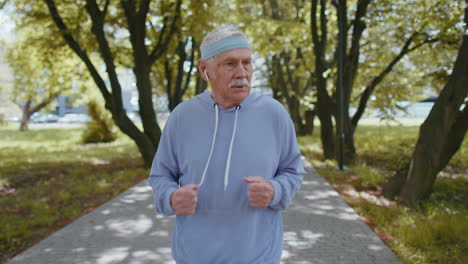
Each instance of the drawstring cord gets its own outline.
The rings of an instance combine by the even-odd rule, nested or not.
[[[203,183],[206,175],[207,170],[209,166],[215,143],[217,130],[218,126],[218,110],[219,112],[218,106],[219,105],[215,104],[215,125],[212,142],[211,148],[206,165],[203,173],[202,178],[199,184],[200,188]]]
[[[236,131],[237,123],[238,110],[240,109],[240,105],[237,105],[236,108],[235,118],[233,131],[232,133],[230,145],[227,160],[225,173],[224,184],[224,190],[226,190],[228,184],[229,178],[229,172],[230,168],[231,158],[232,149]]]
[[[225,173],[224,182],[224,190],[226,190],[228,185],[229,179],[229,175],[231,159],[233,144],[237,128],[237,124],[238,112],[241,107],[242,106],[238,105],[236,107],[235,119],[234,122],[234,126],[231,138],[230,145],[227,158]],[[210,163],[216,140],[216,136],[218,127],[219,113],[219,109],[217,104],[215,104],[215,125],[212,142],[211,149],[205,167],[199,186],[201,186],[204,182],[208,168]]]

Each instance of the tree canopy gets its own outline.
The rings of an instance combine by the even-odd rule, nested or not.
[[[10,0],[15,7],[22,30],[33,32],[47,32],[36,37],[33,33],[24,48],[36,50],[30,54],[47,54],[48,65],[60,65],[64,57],[79,59],[81,65],[73,66],[94,82],[94,87],[101,95],[106,108],[110,111],[117,126],[134,140],[148,167],[157,148],[161,131],[155,115],[155,96],[167,94],[170,111],[180,102],[202,91],[206,86],[197,73],[198,48],[204,35],[213,28],[230,22],[242,28],[252,43],[254,55],[260,65],[255,71],[262,86],[271,87],[275,98],[287,106],[299,134],[310,134],[314,116],[319,118],[324,158],[335,158],[336,144],[335,126],[337,109],[336,86],[337,78],[338,10],[344,10],[347,29],[344,81],[345,93],[345,142],[348,162],[352,162],[355,153],[354,134],[361,118],[374,109],[378,109],[384,119],[390,117],[397,102],[420,100],[425,96],[438,93],[450,74],[463,32],[463,12],[465,1],[422,1],[359,0],[349,1],[303,0],[290,1],[266,0],[247,1],[243,0],[204,1],[166,0],[155,1],[143,0],[97,1],[93,0],[63,1],[46,0],[40,1]],[[129,70],[134,74],[142,129],[135,125],[128,117],[122,104],[122,78],[120,69]],[[21,71],[15,72],[21,80]],[[57,66],[57,71],[67,67]],[[64,77],[55,80],[69,80]]]

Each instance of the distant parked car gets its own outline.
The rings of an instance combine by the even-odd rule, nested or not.
[[[88,115],[84,114],[65,114],[65,115],[59,118],[57,122],[60,123],[85,123],[89,121],[90,121],[90,117]]]
[[[48,114],[46,117],[45,122],[48,123],[54,123],[58,121],[60,117],[61,116],[59,116],[55,114]]]
[[[46,117],[46,115],[40,112],[37,112],[33,113],[30,117],[30,122],[35,123],[43,123]]]
[[[34,123],[52,123],[57,122],[60,117],[58,115],[52,114],[45,114],[38,112],[34,113],[33,113],[30,119],[31,122]]]

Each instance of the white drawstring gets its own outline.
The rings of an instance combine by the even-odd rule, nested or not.
[[[235,117],[234,126],[231,139],[228,155],[227,160],[225,173],[224,184],[224,190],[226,190],[228,184],[229,178],[229,173],[231,158],[232,149],[236,131],[237,121],[238,109],[239,111],[240,107],[238,104],[236,107],[236,112]]]
[[[211,148],[206,165],[203,173],[202,178],[199,184],[199,188],[203,184],[206,174],[211,158],[215,143],[217,130],[218,124],[218,106],[219,105],[215,104],[215,126],[213,136],[212,144]]]
[[[238,110],[240,109],[240,105],[237,105],[236,108],[235,118],[233,131],[232,134],[231,139],[226,165],[224,181],[224,191],[225,189],[226,191],[229,180],[229,174],[231,158],[232,151],[234,139],[235,137],[237,124]],[[215,144],[218,125],[218,119],[219,119],[218,115],[219,109],[217,104],[215,104],[215,127],[213,135],[212,143],[211,148],[202,177],[202,178],[199,184],[200,188],[204,182],[206,174],[208,169]]]

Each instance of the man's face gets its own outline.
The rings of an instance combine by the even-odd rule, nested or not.
[[[225,108],[230,108],[240,103],[250,94],[251,82],[253,71],[251,55],[251,50],[247,48],[238,48],[219,53],[214,59],[206,61],[206,69],[212,89],[212,93],[215,101]]]

